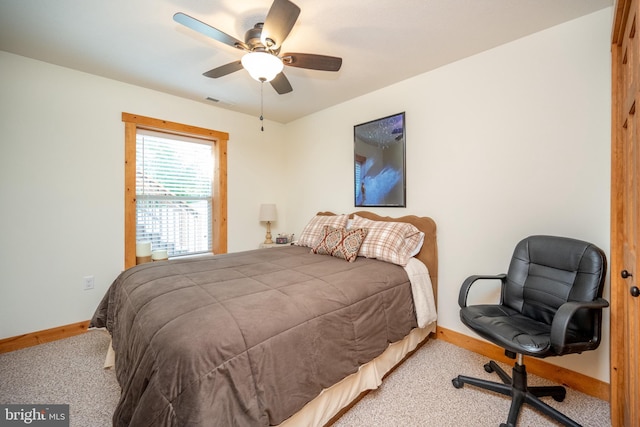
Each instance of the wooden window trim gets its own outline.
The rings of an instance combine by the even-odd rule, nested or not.
[[[138,129],[154,130],[163,132],[197,137],[209,140],[213,142],[214,161],[212,219],[212,249],[215,254],[227,253],[227,145],[230,134],[223,132],[122,112],[122,120],[125,124],[125,186],[124,190],[125,202],[124,259],[125,269],[136,265],[136,256],[135,252],[136,242],[136,135]]]

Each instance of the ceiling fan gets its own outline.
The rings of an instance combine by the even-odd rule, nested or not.
[[[343,60],[338,57],[304,53],[284,53],[280,55],[281,46],[293,27],[300,13],[300,8],[289,0],[274,0],[267,15],[264,23],[258,23],[246,32],[244,42],[190,16],[180,12],[174,15],[175,21],[193,30],[233,47],[246,52],[242,59],[218,67],[204,73],[206,77],[219,78],[239,70],[245,68],[255,80],[262,82],[270,82],[273,88],[280,94],[286,94],[293,90],[289,81],[282,71],[285,65],[300,68],[325,71],[339,71]]]

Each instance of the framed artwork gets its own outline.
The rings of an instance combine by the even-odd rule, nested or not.
[[[355,207],[406,207],[405,139],[405,112],[393,115],[354,126],[354,155]]]

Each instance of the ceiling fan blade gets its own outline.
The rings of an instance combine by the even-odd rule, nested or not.
[[[268,48],[275,50],[281,46],[293,27],[300,13],[300,8],[289,0],[274,0],[265,20],[261,36],[261,43]]]
[[[326,71],[337,71],[341,68],[342,58],[322,55],[299,53],[286,53],[282,55],[283,63],[286,65],[301,68]]]
[[[243,67],[240,60],[238,60],[219,67],[215,68],[202,74],[206,77],[213,78],[218,78],[229,74],[242,69]]]
[[[281,72],[270,82],[272,86],[280,95],[288,93],[293,90],[291,85],[289,81],[285,75]]]
[[[223,32],[184,13],[179,12],[173,15],[173,20],[187,27],[204,35],[226,44],[233,47],[244,50],[250,50],[248,46],[243,42]]]

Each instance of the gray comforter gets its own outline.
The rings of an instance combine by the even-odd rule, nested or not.
[[[404,337],[416,323],[409,281],[403,267],[375,260],[359,258],[353,263],[325,255],[310,254],[307,247],[287,247],[145,264],[126,270],[112,284],[91,321],[92,326],[105,327],[111,332],[116,356],[116,373],[123,392],[113,418],[114,426],[263,426],[279,424],[298,410],[319,393],[383,352],[389,344]]]

